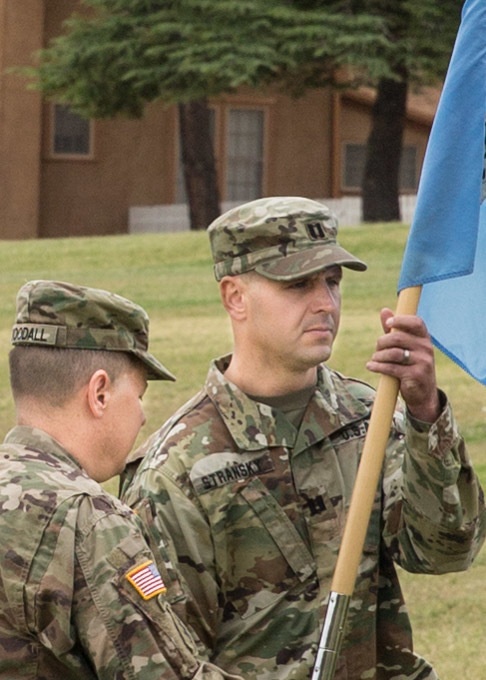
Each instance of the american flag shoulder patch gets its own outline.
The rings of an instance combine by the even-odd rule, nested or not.
[[[166,587],[158,570],[154,562],[151,560],[143,563],[130,570],[126,575],[126,579],[136,590],[140,594],[144,600],[148,600],[157,595],[166,592]]]

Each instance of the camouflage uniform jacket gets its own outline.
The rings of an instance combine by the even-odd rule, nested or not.
[[[282,413],[250,399],[223,377],[225,359],[211,366],[204,389],[147,441],[138,454],[144,457],[125,495],[159,538],[168,532],[174,541],[180,568],[200,611],[188,609],[190,620],[210,650],[212,661],[247,678],[278,680],[310,677],[331,581],[374,396],[373,388],[320,366],[318,382],[298,432]],[[346,633],[335,677],[340,680],[402,679],[427,680],[438,677],[428,663],[412,652],[411,628],[393,561],[410,571],[430,574],[467,569],[483,542],[484,507],[483,496],[445,397],[441,394],[444,412],[431,427],[417,421],[412,425],[402,413],[396,412],[348,617]]]
[[[122,680],[140,678],[152,680],[201,677],[216,680],[224,676],[197,662],[194,642],[187,630],[175,616],[163,595],[163,585],[153,568],[154,561],[141,532],[141,526],[129,508],[103,491],[102,487],[88,476],[60,445],[42,431],[24,427],[15,427],[0,448],[0,533],[3,545],[0,557],[0,678],[37,680],[82,679]]]

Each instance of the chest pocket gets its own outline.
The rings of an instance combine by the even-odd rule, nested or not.
[[[223,568],[220,575],[226,600],[226,606],[236,609],[244,619],[259,610],[276,605],[292,591],[297,598],[309,585],[309,578],[316,572],[316,564],[304,540],[282,508],[260,480],[255,478],[238,488],[236,493],[232,493],[227,508],[225,529],[215,541],[216,561]]]
[[[356,422],[334,433],[332,437],[307,448],[294,458],[293,471],[296,487],[302,502],[303,513],[306,519],[312,551],[318,565],[318,573],[322,597],[326,593],[333,575],[340,547],[348,510],[354,486],[364,438],[366,434],[366,422]],[[376,553],[375,520],[368,538],[373,541],[373,545],[364,547],[365,553]]]

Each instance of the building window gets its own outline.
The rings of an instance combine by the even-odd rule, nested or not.
[[[401,191],[416,192],[418,184],[417,171],[417,146],[403,146],[400,166],[399,185]]]
[[[262,192],[264,114],[263,110],[255,110],[244,108],[238,109],[229,109],[227,130],[226,153],[226,183],[225,200],[230,201],[246,201],[261,197]]]
[[[366,156],[366,145],[360,144],[345,144],[343,170],[343,189],[348,190],[361,190]],[[412,192],[417,190],[417,148],[414,146],[403,146],[399,172],[399,190],[405,192]]]
[[[356,144],[346,144],[344,152],[343,177],[343,189],[361,189],[364,170],[366,148],[364,145]]]
[[[56,156],[83,157],[92,157],[92,121],[84,118],[71,110],[68,106],[54,103],[52,117],[52,154]]]
[[[211,131],[219,177],[218,178],[222,200],[229,202],[248,201],[260,197],[263,192],[265,110],[223,105],[211,108]],[[186,202],[182,161],[179,143],[179,150],[176,186],[176,203]]]

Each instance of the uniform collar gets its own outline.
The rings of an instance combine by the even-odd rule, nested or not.
[[[369,413],[369,406],[352,394],[341,376],[323,365],[319,366],[316,388],[311,398],[298,431],[294,427],[281,412],[251,399],[235,385],[225,378],[224,373],[232,356],[228,355],[211,362],[206,383],[207,393],[239,448],[246,451],[257,451],[272,447],[287,447],[294,450],[294,454],[318,442],[354,421],[364,419]]]

